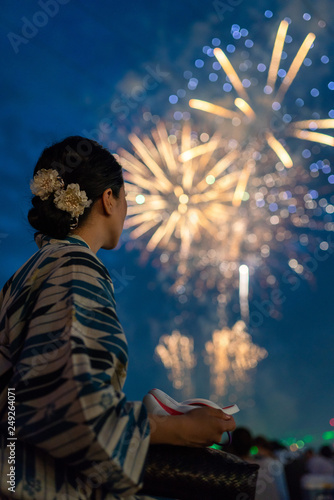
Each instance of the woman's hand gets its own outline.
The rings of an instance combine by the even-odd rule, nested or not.
[[[223,432],[235,430],[236,425],[233,417],[226,414],[221,410],[210,407],[204,407],[202,408],[195,409],[183,415],[184,419],[182,424],[183,430],[182,434],[185,441],[184,445],[188,446],[205,447],[220,442]]]
[[[205,447],[219,442],[223,433],[227,431],[233,431],[236,425],[233,417],[226,414],[221,410],[208,407],[204,407],[191,410],[183,415],[171,416],[160,416],[149,414],[151,433],[151,444],[170,444],[197,447]]]

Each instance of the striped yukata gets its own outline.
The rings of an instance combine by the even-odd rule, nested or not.
[[[69,500],[75,499],[112,500],[125,497],[143,499],[148,497],[134,496],[141,486],[150,433],[146,409],[142,402],[128,402],[122,390],[125,380],[128,360],[126,339],[116,313],[113,285],[108,271],[82,238],[74,235],[63,240],[53,239],[39,233],[35,238],[39,249],[6,283],[0,295],[0,499]],[[15,393],[16,428],[15,455],[15,488],[10,489],[10,448],[8,444],[8,388],[13,388]]]

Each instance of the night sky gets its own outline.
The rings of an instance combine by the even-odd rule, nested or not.
[[[312,67],[301,67],[301,74],[289,91],[286,106],[291,107],[291,114],[307,120],[315,110],[323,118],[334,118],[333,82],[334,16],[331,0],[308,1],[236,0],[213,2],[116,1],[53,0],[48,14],[38,15],[46,1],[15,2],[3,0],[0,25],[2,33],[1,124],[0,245],[1,261],[0,286],[36,251],[32,230],[26,218],[31,198],[29,184],[35,164],[43,148],[69,135],[80,135],[97,138],[114,153],[119,146],[131,150],[127,136],[132,131],[147,133],[153,124],[143,118],[144,113],[172,119],[175,109],[190,111],[185,102],[182,109],[171,103],[169,97],[186,85],[184,71],[195,70],[194,61],[204,56],[202,49],[218,36],[223,47],[232,42],[231,25],[236,24],[248,31],[253,43],[250,60],[269,60],[279,22],[287,16],[291,19],[291,33],[299,46],[309,31],[315,31],[317,38],[311,57]],[[334,417],[333,391],[334,319],[334,244],[316,262],[312,283],[295,273],[293,282],[281,279],[278,286],[283,299],[276,319],[263,312],[261,324],[249,325],[253,342],[268,351],[268,357],[260,362],[241,392],[231,386],[221,403],[229,404],[231,393],[235,394],[241,410],[236,416],[237,424],[247,426],[256,434],[294,442],[312,435],[314,445],[321,444],[323,433],[334,430],[329,423]],[[129,399],[141,399],[150,388],[159,387],[176,399],[182,400],[182,393],[174,388],[165,368],[153,352],[161,336],[179,328],[183,335],[193,336],[198,363],[193,372],[193,397],[209,398],[211,393],[208,368],[201,357],[204,345],[219,324],[209,291],[200,304],[192,300],[182,305],[165,285],[172,278],[157,264],[161,250],[157,250],[146,262],[140,259],[140,251],[125,249],[129,237],[126,230],[117,249],[113,251],[100,251],[98,255],[108,268],[114,281],[118,313],[128,339],[130,359],[125,391]],[[213,101],[224,97],[219,79],[198,85],[196,97]],[[250,312],[259,311],[257,304],[264,300],[257,292],[255,272],[251,285]],[[149,73],[157,83],[139,96],[132,89],[142,86]],[[318,155],[333,164],[334,155],[332,146],[322,146]],[[318,179],[330,195],[334,190],[328,172]],[[283,252],[276,257],[284,269],[289,269]],[[308,169],[312,159],[300,155],[300,164]],[[228,316],[232,322],[239,318],[235,308]],[[305,110],[294,103],[303,97]],[[319,89],[318,96],[310,93],[313,88]],[[194,118],[198,125],[199,115],[195,113]],[[182,315],[183,323],[174,320]],[[333,130],[323,131],[333,136]]]

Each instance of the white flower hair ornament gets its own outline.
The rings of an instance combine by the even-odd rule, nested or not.
[[[57,190],[54,196],[54,202],[57,208],[64,211],[70,213],[73,218],[77,218],[84,213],[85,208],[87,208],[92,204],[92,200],[88,200],[88,198],[85,191],[81,191],[79,184],[72,183],[68,185],[66,189]]]
[[[53,169],[40,169],[36,174],[33,179],[30,183],[30,188],[32,192],[35,196],[39,196],[44,201],[49,198],[50,194],[59,189],[63,188],[64,182],[59,175],[58,171]]]
[[[78,217],[84,213],[85,208],[87,208],[92,204],[92,200],[89,200],[85,191],[81,191],[79,184],[73,183],[64,188],[64,182],[57,171],[53,169],[41,169],[36,174],[30,183],[30,187],[33,194],[40,197],[43,200],[47,200],[52,192],[54,195],[54,204],[59,209],[68,212],[75,221],[70,227],[73,229],[77,227],[78,223]]]

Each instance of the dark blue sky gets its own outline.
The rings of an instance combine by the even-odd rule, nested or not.
[[[281,19],[291,17],[294,37],[301,42],[312,27],[303,17],[303,13],[311,13],[313,26],[323,19],[328,25],[317,33],[317,61],[323,54],[329,57],[328,65],[314,64],[314,69],[303,68],[303,76],[291,91],[295,98],[305,92],[305,104],[326,118],[334,103],[327,86],[333,71],[334,17],[330,0],[307,1],[229,1],[223,2],[165,1],[119,2],[103,0],[95,3],[83,0],[55,1],[59,11],[40,16],[42,2],[29,0],[23,3],[3,0],[0,25],[2,34],[1,112],[0,250],[1,254],[0,285],[36,250],[32,230],[25,219],[30,201],[29,183],[36,160],[44,147],[68,135],[94,135],[102,121],[110,120],[109,145],[129,148],[127,135],[133,127],[144,128],[143,110],[150,109],[153,114],[171,116],[171,105],[167,100],[184,82],[183,72],[194,67],[194,60],[203,56],[202,46],[211,44],[212,38],[229,39],[233,22],[249,30],[255,43],[255,57],[265,53],[270,58],[273,36]],[[318,443],[323,433],[332,429],[328,421],[334,417],[333,382],[334,256],[328,252],[326,260],[318,263],[313,286],[301,278],[295,286],[282,282],[279,286],[285,298],[279,321],[265,316],[262,324],[251,332],[255,343],[267,349],[269,356],[259,364],[251,382],[240,396],[242,410],[236,418],[238,424],[247,425],[257,434],[261,433],[273,438],[301,438],[312,434]],[[166,371],[153,355],[161,334],[170,333],[176,327],[174,318],[183,311],[175,296],[167,293],[161,274],[152,264],[138,265],[138,251],[126,251],[123,244],[117,251],[99,253],[115,280],[118,311],[129,341],[130,363],[126,389],[129,399],[140,399],[151,387],[159,387],[177,399],[182,397],[168,379]],[[218,320],[209,300],[200,305],[190,302],[183,308],[186,315],[182,333],[193,336],[198,359]],[[144,99],[125,104],[124,97],[152,71],[159,85],[148,90]],[[208,398],[210,394],[208,368],[199,360],[194,376],[195,396]],[[321,90],[317,102],[307,96],[312,86]],[[327,146],[323,153],[333,164],[333,150]],[[271,19],[264,15],[266,9],[274,12]],[[124,282],[119,278],[123,271],[129,277]],[[218,96],[222,89],[217,85],[213,91]],[[282,254],[279,258],[284,266],[286,257]],[[252,408],[248,403],[251,399],[256,403]],[[251,302],[251,311],[258,310]]]

